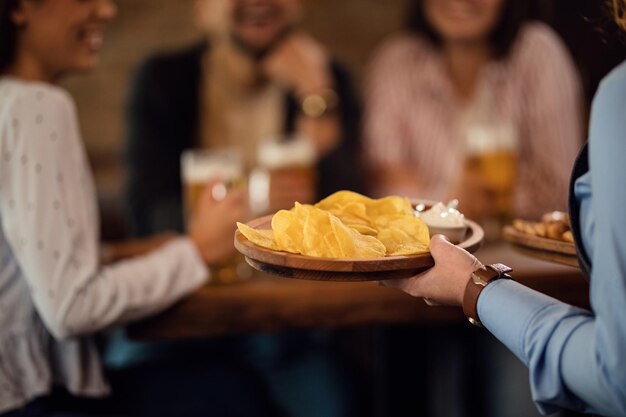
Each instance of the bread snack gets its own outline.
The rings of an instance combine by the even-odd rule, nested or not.
[[[553,212],[544,214],[540,222],[536,222],[519,219],[515,219],[513,222],[513,227],[520,232],[530,235],[535,236],[573,243],[574,241],[570,226],[569,214],[563,212],[555,211]]]

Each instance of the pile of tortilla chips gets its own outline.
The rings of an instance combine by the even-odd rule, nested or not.
[[[380,199],[372,199],[351,191],[340,191],[324,199],[313,206],[296,203],[294,208],[277,212],[273,217],[270,230],[258,230],[237,222],[238,230],[250,241],[265,248],[316,257],[335,258],[372,258],[389,256],[422,254],[429,251],[429,231],[425,223],[413,215],[413,208],[408,199],[394,196]]]

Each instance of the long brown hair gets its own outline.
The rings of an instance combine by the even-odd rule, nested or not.
[[[626,30],[626,0],[613,0],[613,6],[615,18],[617,23],[622,29]]]
[[[12,62],[16,51],[17,35],[17,27],[11,19],[11,13],[17,6],[19,0],[0,0],[0,74],[2,74]]]

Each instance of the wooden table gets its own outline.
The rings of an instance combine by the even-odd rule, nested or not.
[[[351,283],[304,281],[271,277],[258,273],[249,281],[228,285],[207,285],[165,312],[132,326],[129,333],[130,337],[137,340],[164,340],[238,334],[256,331],[270,331],[307,328],[406,323],[419,324],[443,324],[466,320],[459,308],[441,307],[428,307],[422,300],[413,298],[401,292],[382,287],[372,282]],[[567,302],[584,307],[588,306],[588,284],[580,272],[576,269],[529,258],[515,251],[505,242],[494,246],[487,246],[476,254],[483,263],[503,262],[514,268],[514,278],[528,286]]]

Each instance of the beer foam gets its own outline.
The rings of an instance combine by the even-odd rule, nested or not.
[[[189,165],[183,168],[183,178],[189,182],[205,182],[217,178],[224,180],[236,180],[237,178],[242,176],[242,171],[240,168],[226,164],[213,164],[209,165]]]
[[[467,127],[466,132],[466,151],[468,155],[477,155],[497,151],[515,151],[517,147],[517,135],[512,125],[504,124],[495,124],[493,125],[476,125]]]
[[[260,143],[257,154],[258,164],[266,169],[277,169],[298,166],[310,166],[315,162],[316,154],[314,147],[308,139],[301,138],[282,142],[274,141],[268,141]]]
[[[233,181],[243,176],[243,167],[238,161],[233,159],[236,155],[233,153],[216,151],[212,152],[205,152],[210,156],[203,156],[202,151],[187,151],[182,155],[181,166],[181,173],[182,177],[185,182],[206,182],[212,179],[232,180]]]

